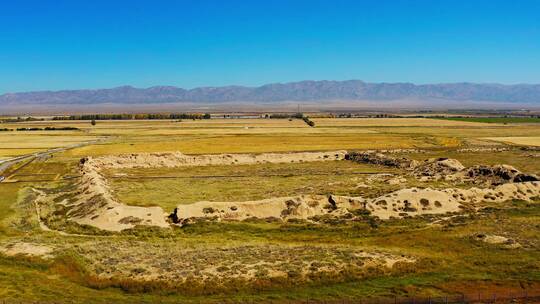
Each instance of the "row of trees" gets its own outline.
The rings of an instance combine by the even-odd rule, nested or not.
[[[50,127],[40,128],[36,127],[26,128],[22,127],[24,128],[17,128],[16,131],[53,131],[72,130],[79,130],[78,128],[74,127]],[[13,129],[7,128],[0,128],[0,131],[13,131]]]
[[[211,115],[208,113],[177,113],[165,114],[156,113],[152,114],[87,114],[79,115],[61,116],[57,116],[53,117],[53,120],[138,120],[151,119],[149,120],[158,119],[210,119]]]
[[[0,119],[0,122],[3,123],[15,123],[20,122],[39,121],[43,121],[46,119],[42,118],[35,118],[30,116],[25,118],[21,117],[13,118]]]
[[[302,119],[305,123],[311,127],[315,127],[315,123],[307,116],[302,113],[298,113],[292,114],[275,113],[275,114],[266,115],[265,118],[276,119]]]
[[[264,118],[279,119],[285,119],[292,118],[301,119],[304,117],[303,113],[286,114],[280,113],[275,113],[273,114],[268,115],[267,113]]]
[[[20,131],[54,131],[73,130],[79,130],[78,128],[74,127],[47,127],[43,128],[33,127],[31,128],[18,128],[15,130]]]

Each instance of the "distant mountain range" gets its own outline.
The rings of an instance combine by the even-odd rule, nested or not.
[[[233,86],[213,87],[201,87],[188,90],[171,86],[158,86],[147,88],[136,88],[129,86],[125,86],[108,89],[47,91],[12,93],[0,95],[0,106],[37,105],[83,105],[106,104],[146,104],[169,103],[200,103],[209,104],[239,102],[268,103],[291,102],[307,102],[316,103],[328,101],[345,101],[349,102],[366,101],[381,103],[385,101],[407,100],[426,101],[439,101],[443,100],[465,102],[471,101],[510,104],[521,104],[540,105],[540,85],[521,84],[517,85],[461,83],[416,85],[409,83],[369,83],[357,80],[346,81],[302,81],[298,82],[269,84],[256,87]]]

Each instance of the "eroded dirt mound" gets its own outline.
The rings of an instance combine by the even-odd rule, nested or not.
[[[345,159],[358,162],[363,163],[373,164],[399,168],[408,169],[412,169],[416,167],[418,163],[417,161],[406,158],[395,157],[388,155],[380,153],[372,152],[351,152],[346,155]]]
[[[477,148],[464,148],[456,150],[456,152],[461,153],[476,153],[480,152],[484,153],[503,152],[509,151],[511,150],[510,148],[502,147],[479,147]]]
[[[495,235],[490,235],[481,233],[479,233],[474,236],[475,240],[484,242],[490,244],[499,245],[503,245],[504,248],[513,249],[520,248],[522,244],[520,244],[514,240],[503,236]]]
[[[261,164],[262,163],[288,163],[301,162],[324,161],[343,160],[348,152],[341,150],[340,151],[322,152],[275,153],[249,154],[227,154],[187,155],[179,152],[169,153],[143,153],[101,157],[97,158],[87,158],[84,162],[89,162],[96,166],[103,168],[143,168],[166,167],[198,166],[217,165]]]
[[[203,201],[191,204],[186,204],[180,205],[175,209],[174,213],[178,223],[183,223],[190,219],[205,218],[213,218],[221,220],[242,220],[253,218],[267,219],[271,218],[284,220],[293,219],[307,219],[311,217],[325,214],[342,215],[348,212],[347,208],[358,208],[362,205],[361,201],[356,200],[348,197],[327,196],[299,196],[297,197],[281,197],[254,201],[232,202],[213,202]]]
[[[316,221],[317,217],[324,216],[332,216],[340,218],[351,218],[360,211],[366,211],[367,213],[360,212],[383,219],[396,218],[429,214],[442,214],[458,212],[465,208],[474,208],[474,204],[482,202],[502,202],[514,199],[529,201],[533,198],[540,196],[540,182],[527,182],[504,184],[491,189],[472,188],[468,189],[450,188],[446,189],[416,188],[402,189],[376,198],[368,199],[360,197],[336,196],[319,196],[315,195],[292,197],[282,197],[255,201],[233,202],[213,202],[203,201],[191,204],[179,205],[170,216],[174,223],[181,224],[198,219],[231,220],[243,220],[251,218],[288,220],[297,219]]]
[[[80,170],[81,176],[76,186],[76,190],[71,193],[70,199],[64,199],[57,204],[51,214],[42,214],[44,218],[49,217],[49,219],[60,213],[69,220],[82,225],[88,225],[96,227],[103,230],[116,231],[120,231],[124,229],[132,228],[137,225],[149,225],[163,227],[169,226],[166,220],[167,214],[159,207],[142,207],[128,206],[118,202],[113,196],[107,181],[105,177],[100,173],[101,168],[86,158],[81,160],[80,165]]]
[[[456,159],[444,158],[432,158],[420,163],[418,163],[414,169],[414,174],[418,176],[440,176],[440,177],[449,175],[454,174],[461,171],[466,168]]]
[[[471,167],[466,170],[465,175],[467,177],[473,182],[489,182],[493,184],[514,183],[536,181],[540,180],[537,176],[523,173],[517,169],[511,166],[507,165],[500,165],[490,166],[480,165]]]
[[[380,153],[372,152],[350,152],[345,158],[353,161],[405,169],[411,171],[413,176],[423,181],[444,179],[449,181],[468,182],[475,184],[496,185],[507,183],[515,183],[536,181],[540,181],[538,176],[523,173],[514,167],[507,165],[480,165],[467,168],[461,164],[458,160],[449,158],[433,158],[420,162],[403,157],[398,158]]]

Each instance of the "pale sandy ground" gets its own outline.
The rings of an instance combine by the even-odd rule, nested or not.
[[[504,236],[494,235],[477,234],[476,236],[476,240],[485,242],[486,243],[496,245],[503,245],[504,248],[513,249],[520,248],[521,244],[511,239]]]
[[[18,243],[13,243],[0,246],[0,252],[8,256],[25,255],[35,256],[39,256],[44,258],[48,258],[52,257],[53,248],[47,246],[36,244],[30,243],[20,242]]]
[[[104,230],[118,231],[129,228],[134,227],[134,222],[128,219],[138,219],[136,224],[164,227],[169,227],[165,219],[166,213],[159,207],[137,207],[124,205],[116,201],[113,197],[107,181],[99,172],[99,168],[90,162],[87,162],[81,169],[82,176],[81,181],[81,186],[85,191],[78,196],[76,204],[86,212],[73,218],[74,221],[80,224],[85,224],[97,227]],[[100,196],[100,203],[91,202],[91,199],[97,196]]]
[[[519,145],[532,146],[540,146],[540,137],[490,137],[486,138],[483,139],[485,139],[500,142]]]
[[[462,204],[473,204],[483,202],[502,202],[514,199],[529,201],[534,197],[540,196],[540,182],[528,182],[524,183],[514,183],[501,185],[491,189],[472,188],[468,189],[450,188],[441,190],[426,188],[411,188],[399,190],[376,198],[370,199],[359,197],[333,196],[306,196],[273,198],[256,201],[234,202],[212,202],[204,201],[191,204],[182,204],[177,206],[177,215],[179,219],[200,218],[215,218],[219,220],[243,220],[251,217],[260,218],[267,218],[271,217],[285,220],[290,219],[308,219],[314,216],[330,215],[335,216],[344,216],[352,210],[363,209],[369,210],[371,215],[384,219],[431,214],[443,214],[461,211]],[[330,203],[330,199],[335,202],[334,206]]]
[[[338,151],[322,152],[279,153],[245,154],[185,155],[179,152],[173,153],[143,153],[113,156],[108,156],[96,158],[90,158],[89,161],[94,165],[101,168],[142,168],[165,167],[199,166],[216,165],[237,165],[271,163],[284,163],[343,160],[347,152],[343,150]]]

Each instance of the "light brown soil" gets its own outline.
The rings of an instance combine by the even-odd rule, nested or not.
[[[204,201],[191,204],[178,205],[176,212],[177,222],[181,223],[193,218],[207,218],[219,220],[244,220],[250,218],[274,218],[283,220],[296,219],[310,220],[314,217],[328,215],[345,218],[355,210],[368,210],[372,216],[376,216],[382,219],[397,218],[427,214],[442,214],[458,212],[466,205],[472,205],[482,202],[502,202],[514,199],[530,201],[531,198],[540,196],[540,182],[529,182],[516,184],[504,184],[491,189],[472,188],[468,189],[450,188],[441,190],[428,188],[411,188],[399,190],[376,198],[368,199],[360,197],[332,196],[307,196],[274,198],[256,201],[234,202],[210,202]]]
[[[8,256],[24,255],[33,256],[38,256],[44,258],[50,258],[54,256],[52,256],[53,248],[46,246],[37,244],[22,242],[12,243],[0,246],[0,252]]]
[[[143,168],[166,167],[196,166],[219,165],[232,165],[249,164],[272,163],[287,163],[302,162],[325,161],[343,160],[348,152],[341,150],[340,151],[320,152],[279,153],[245,154],[186,155],[179,152],[173,153],[144,153],[113,156],[108,156],[97,158],[89,158],[88,161],[94,165],[103,168]]]

